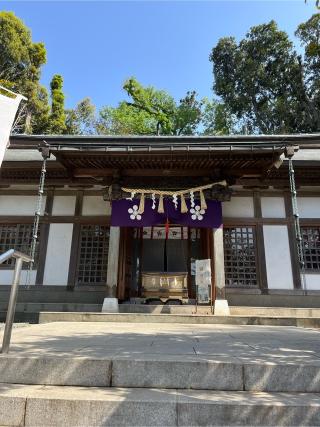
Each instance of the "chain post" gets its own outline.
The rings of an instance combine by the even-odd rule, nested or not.
[[[41,152],[43,160],[38,189],[38,195],[34,220],[32,232],[32,240],[29,254],[31,258],[31,262],[27,271],[26,284],[27,289],[30,285],[31,275],[33,268],[35,260],[35,255],[37,243],[40,219],[43,201],[44,189],[46,174],[46,164],[47,160],[50,156],[50,150],[48,145],[44,140],[44,143],[38,147],[40,152]]]
[[[300,269],[300,274],[303,291],[305,296],[307,294],[306,280],[305,273],[305,261],[303,244],[301,231],[300,224],[300,220],[297,201],[297,194],[295,180],[295,173],[292,158],[295,150],[291,147],[286,148],[286,157],[288,158],[289,176],[290,187],[291,195],[292,211],[294,220],[294,226],[295,230],[296,244],[298,256]]]

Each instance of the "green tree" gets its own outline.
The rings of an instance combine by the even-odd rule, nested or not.
[[[52,79],[50,84],[51,92],[51,98],[52,102],[50,118],[49,122],[50,126],[50,130],[52,134],[63,134],[66,130],[66,118],[64,106],[63,81],[62,76],[58,75],[54,75]]]
[[[65,134],[83,135],[91,135],[96,133],[96,111],[95,107],[91,102],[90,98],[85,98],[80,101],[74,109],[65,110],[66,118],[65,122],[66,124]]]
[[[304,49],[304,56],[303,60],[299,55],[299,61],[301,69],[300,75],[301,97],[301,102],[305,112],[305,116],[311,130],[312,131],[316,131],[320,130],[320,13],[314,15],[306,22],[299,25],[295,35],[299,38]]]
[[[46,51],[43,43],[33,43],[30,31],[19,18],[18,18],[11,12],[0,12],[0,84],[15,91],[19,92],[27,97],[28,101],[23,107],[24,109],[19,128],[19,132],[32,133],[43,133],[47,131],[49,109],[47,91],[39,82],[40,78],[41,67],[46,61]]]
[[[96,130],[98,134],[125,135],[149,135],[156,134],[157,128],[157,123],[153,116],[146,111],[138,109],[128,104],[122,100],[117,107],[111,107],[109,106],[103,107],[99,113],[99,118],[96,125]]]
[[[252,27],[244,39],[238,45],[233,37],[222,38],[212,50],[209,60],[213,62],[214,84],[214,89],[217,95],[221,97],[223,101],[232,114],[236,115],[237,119],[244,123],[249,132],[272,133],[282,133],[294,131],[306,131],[310,129],[304,119],[305,112],[301,108],[301,100],[304,83],[301,79],[301,65],[291,42],[285,32],[279,30],[275,22],[271,21],[270,23]]]
[[[130,78],[125,82],[123,87],[130,99],[129,101],[121,101],[117,107],[104,107],[100,112],[100,117],[97,126],[98,133],[125,134],[174,135],[187,135],[196,133],[199,124],[201,120],[202,102],[197,100],[196,92],[187,92],[186,96],[177,103],[174,99],[168,92],[156,89],[152,86],[144,87],[134,78]]]
[[[197,93],[194,91],[188,91],[185,97],[181,99],[178,105],[176,106],[173,117],[173,126],[172,133],[175,135],[192,135],[197,133],[198,127],[201,121],[202,113],[203,101],[197,101]]]
[[[176,107],[173,97],[163,90],[158,90],[151,86],[145,88],[134,78],[130,78],[125,82],[123,87],[124,89],[132,100],[133,101],[127,102],[127,105],[139,111],[143,111],[155,119],[156,123],[156,134],[169,134],[172,132],[173,124],[173,118]]]
[[[203,100],[202,123],[203,130],[202,133],[204,135],[225,135],[237,133],[241,131],[236,125],[236,120],[229,110],[226,105],[216,100],[210,100],[206,98]]]

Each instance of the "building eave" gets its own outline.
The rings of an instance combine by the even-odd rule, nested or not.
[[[109,146],[156,146],[160,145],[167,146],[200,145],[223,146],[255,146],[260,147],[273,145],[277,146],[298,145],[316,145],[320,147],[320,134],[292,134],[288,135],[230,135],[208,136],[156,136],[134,135],[127,136],[119,135],[115,136],[111,135],[11,135],[10,142],[12,148],[33,148],[45,141],[52,147],[60,145],[66,147],[85,147],[88,143],[91,148]]]

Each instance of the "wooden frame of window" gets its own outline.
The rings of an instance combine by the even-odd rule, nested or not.
[[[305,272],[309,274],[320,274],[320,225],[316,226],[316,225],[309,226],[303,225],[301,227],[301,231],[303,247],[304,254],[305,268]]]
[[[0,225],[0,253],[3,253],[10,249],[14,249],[23,253],[29,254],[30,250],[33,232],[33,224],[29,223],[23,223],[9,224],[1,222]],[[15,261],[14,258],[10,258],[9,260],[2,264],[0,264],[0,269],[14,269],[15,265]],[[33,269],[36,270],[39,262],[39,242],[41,239],[39,231],[39,239],[36,246],[35,261],[33,264]],[[27,263],[23,265],[23,269],[28,269]]]
[[[82,224],[80,227],[80,233],[77,264],[75,280],[76,286],[89,286],[93,285],[97,286],[105,285],[107,280],[108,251],[109,247],[109,227],[104,225],[92,224]]]
[[[256,238],[256,227],[251,225],[236,225],[234,226],[224,227],[224,241],[225,267],[226,287],[233,288],[251,288],[255,289],[259,287],[259,271]],[[228,280],[232,280],[234,282],[228,285]]]

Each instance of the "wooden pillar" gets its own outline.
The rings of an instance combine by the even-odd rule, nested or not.
[[[216,292],[216,299],[225,299],[225,281],[224,260],[224,256],[223,233],[223,228],[221,227],[219,228],[213,229],[213,243],[214,269],[214,273]]]
[[[117,292],[118,273],[119,259],[120,234],[120,227],[111,226],[110,229],[109,245],[108,258],[107,279],[106,288],[106,298],[116,298]]]
[[[214,303],[214,315],[230,315],[228,304],[225,295],[225,281],[224,252],[223,229],[222,227],[219,228],[213,228],[213,244],[214,272],[216,295],[216,299]]]

